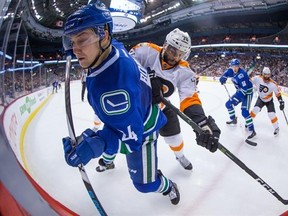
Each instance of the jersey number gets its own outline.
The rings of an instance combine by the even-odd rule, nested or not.
[[[122,137],[122,141],[133,140],[137,141],[138,139],[138,138],[135,132],[131,130],[131,126],[130,124],[127,128],[127,130],[128,134],[125,134],[122,130],[123,135]]]

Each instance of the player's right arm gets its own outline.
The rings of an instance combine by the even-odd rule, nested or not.
[[[234,73],[232,69],[230,68],[226,70],[219,79],[219,80],[222,85],[226,83],[226,82],[229,77],[233,77]]]
[[[195,75],[192,71],[188,71],[190,72],[185,74],[188,77],[181,77],[181,80],[178,80],[179,85],[178,86],[179,95],[180,99],[180,110],[196,123],[203,129],[201,133],[194,131],[196,135],[196,140],[197,144],[202,146],[208,149],[209,151],[213,152],[217,151],[219,138],[221,132],[214,120],[211,116],[206,116],[200,99],[196,91],[195,80]]]

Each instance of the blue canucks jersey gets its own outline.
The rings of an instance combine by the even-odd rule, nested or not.
[[[166,122],[166,118],[162,112],[156,105],[152,105],[152,97],[150,80],[146,70],[136,63],[126,50],[122,44],[116,41],[112,41],[112,50],[109,55],[100,65],[95,68],[90,70],[86,79],[86,83],[88,92],[88,101],[95,113],[101,120],[104,124],[103,129],[96,132],[108,145],[120,146],[125,143],[126,147],[129,152],[138,151],[141,147],[145,138],[146,137],[162,127]]]
[[[230,77],[235,87],[240,94],[241,91],[242,96],[253,94],[253,85],[247,73],[241,68],[240,67],[237,73],[234,73],[232,69],[232,68],[230,68],[226,70],[222,76],[225,80],[229,77]]]

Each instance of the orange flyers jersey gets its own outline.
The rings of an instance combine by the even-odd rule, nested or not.
[[[273,97],[273,91],[275,95],[277,97],[279,97],[281,94],[278,85],[275,81],[270,78],[270,80],[265,82],[264,83],[264,79],[262,75],[259,75],[252,78],[252,82],[254,85],[255,86],[260,98],[263,102],[267,102],[271,100]]]
[[[160,77],[163,87],[164,96],[168,97],[174,93],[177,87],[179,96],[181,103],[181,109],[182,111],[189,106],[195,104],[201,104],[201,102],[196,91],[196,77],[195,73],[191,70],[187,61],[181,60],[174,68],[165,63],[160,61],[160,54],[163,47],[150,43],[140,43],[131,49],[129,53],[134,59],[140,63],[143,67],[147,69],[148,67],[152,70],[154,70],[157,76]]]

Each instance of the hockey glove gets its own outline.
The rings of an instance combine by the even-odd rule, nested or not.
[[[147,69],[150,79],[152,90],[152,102],[153,104],[157,104],[161,102],[163,97],[162,88],[162,84],[160,79],[156,75],[155,71],[150,69],[150,67],[147,68]]]
[[[210,116],[208,116],[208,118],[198,124],[202,129],[202,132],[200,133],[196,132],[196,140],[197,144],[204,147],[213,153],[214,152],[217,150],[219,141],[219,137],[221,132],[217,125],[216,124],[214,119]]]
[[[280,105],[279,108],[281,111],[284,110],[284,101],[282,100],[279,101]]]
[[[219,79],[219,80],[221,84],[222,85],[226,83],[227,78],[223,76],[222,75]]]
[[[100,137],[96,135],[94,131],[90,129],[86,129],[82,134],[83,139],[79,144],[75,146],[75,145],[70,137],[67,137],[62,139],[64,150],[65,155],[65,159],[68,165],[75,167],[76,167],[80,164],[86,165],[91,159],[101,156],[104,150],[105,144],[104,140]]]

